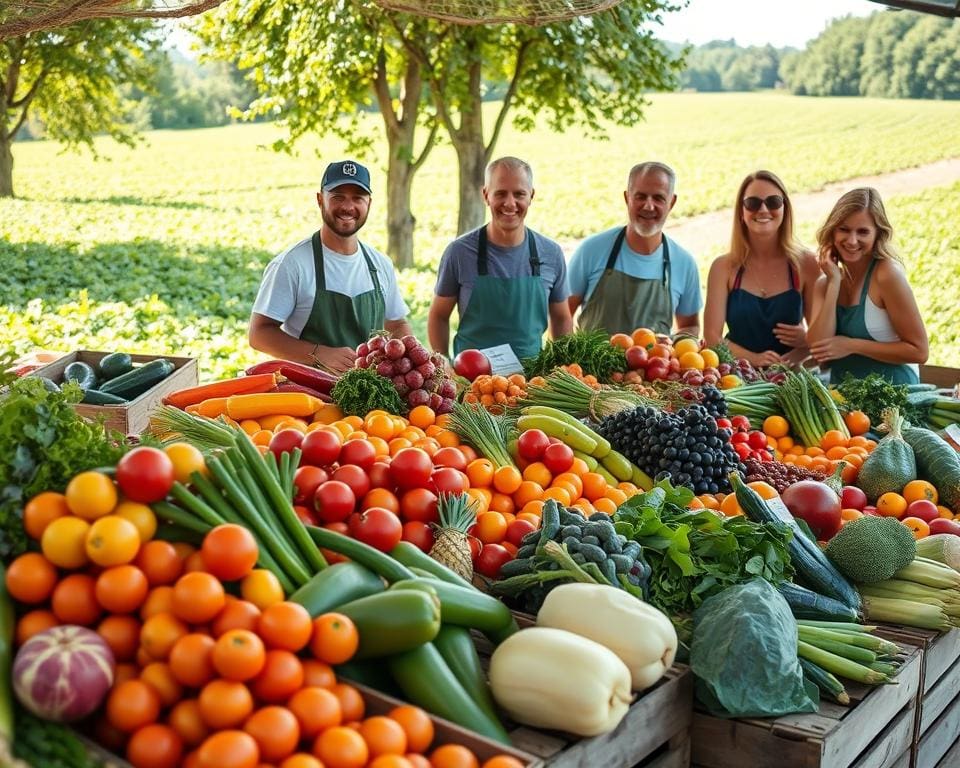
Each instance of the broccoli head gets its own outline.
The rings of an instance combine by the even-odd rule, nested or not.
[[[865,584],[874,583],[892,578],[895,573],[913,561],[916,555],[916,543],[909,529],[894,518],[867,515],[844,524],[841,529],[829,542],[826,549],[827,556],[842,573],[855,582]]]

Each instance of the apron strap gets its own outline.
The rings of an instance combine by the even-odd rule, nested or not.
[[[316,231],[311,238],[312,249],[315,269],[317,291],[326,291],[323,251],[320,236],[320,232]]]
[[[361,251],[365,260],[368,269],[370,274],[374,289],[383,298],[383,293],[378,276],[378,272],[366,247],[361,243],[359,243]]]
[[[661,235],[663,248],[663,273],[662,284],[669,292],[671,285],[671,278],[669,246],[667,239],[665,235]]]
[[[488,242],[486,230],[486,224],[479,229],[478,238],[478,276],[486,276],[488,273]],[[539,277],[541,262],[538,256],[538,250],[533,233],[527,228],[526,232],[529,254],[529,260],[532,276]]]
[[[621,248],[627,232],[627,228],[623,227],[615,239],[607,260],[605,268],[607,272],[612,271],[620,253]]]
[[[741,286],[744,267],[740,266],[737,271],[733,285],[731,290],[739,290]]]
[[[876,258],[871,258],[871,262],[866,273],[861,291],[859,302],[860,307],[864,305],[867,297],[872,273],[876,264],[877,260]]]

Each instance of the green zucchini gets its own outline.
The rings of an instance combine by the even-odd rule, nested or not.
[[[104,379],[108,380],[116,378],[133,370],[134,366],[130,354],[119,352],[114,352],[103,357],[98,364],[100,374]]]
[[[823,692],[839,703],[846,705],[850,703],[849,696],[841,682],[833,675],[812,662],[804,658],[798,658],[805,677],[816,685]]]
[[[788,603],[795,618],[802,619],[817,619],[830,621],[853,622],[858,618],[856,611],[842,602],[820,594],[796,584],[789,582],[782,582],[776,586],[778,590]]]
[[[443,625],[433,643],[466,692],[491,719],[496,720],[496,710],[487,679],[474,643],[468,630],[461,627]]]
[[[333,610],[341,604],[382,592],[385,585],[379,576],[367,568],[357,563],[349,561],[332,565],[312,576],[310,580],[286,599],[304,606],[312,618]]]
[[[59,385],[51,379],[40,375],[39,379],[45,389],[49,392],[60,392],[61,390]]]
[[[411,569],[418,568],[428,572],[434,577],[451,584],[470,589],[475,589],[471,583],[448,568],[411,543],[402,540],[390,551],[389,556],[404,566]],[[414,578],[412,574],[406,578]]]
[[[132,400],[150,389],[171,374],[175,369],[174,363],[164,358],[158,358],[108,381],[101,385],[100,391],[110,394],[125,397]]]
[[[943,503],[951,509],[960,509],[960,455],[942,438],[932,431],[922,428],[908,427],[903,430],[903,436],[913,449],[919,474],[937,487]]]
[[[472,587],[466,588],[454,585],[438,579],[428,578],[421,578],[413,580],[400,581],[391,586],[390,590],[416,588],[421,584],[428,584],[440,600],[442,623],[480,630],[484,632],[501,630],[513,621],[513,617],[506,605],[499,600]]]
[[[366,567],[390,583],[402,580],[415,578],[415,574],[397,559],[392,556],[396,549],[389,554],[384,553],[358,540],[329,529],[307,525],[306,530],[317,547],[328,549]]]
[[[82,402],[86,404],[97,405],[123,405],[129,402],[126,398],[111,394],[93,388],[84,390]]]
[[[362,661],[352,660],[334,667],[338,681],[342,678],[365,685],[387,695],[401,698],[403,693],[394,681],[385,666],[380,660]]]
[[[81,361],[75,361],[68,364],[65,368],[63,374],[63,378],[64,382],[71,381],[76,381],[82,390],[95,389],[97,385],[97,376],[92,366]]]
[[[350,618],[356,626],[359,636],[359,646],[354,659],[361,660],[389,656],[414,649],[432,640],[440,629],[440,604],[435,593],[431,595],[425,591],[408,589],[384,592],[348,602],[336,607],[336,611]]]

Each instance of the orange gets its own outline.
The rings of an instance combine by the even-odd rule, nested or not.
[[[587,472],[581,477],[583,488],[582,493],[584,497],[592,502],[603,497],[608,487],[607,483],[603,476],[597,473],[591,472]]]
[[[488,506],[488,512],[498,513],[505,515],[514,513],[516,508],[511,496],[501,493],[493,493]]]
[[[581,493],[577,490],[576,486],[571,483],[559,481],[555,478],[550,487],[565,490],[571,500],[571,502],[581,497]]]
[[[211,574],[198,571],[185,574],[179,578],[174,586],[173,605],[173,612],[182,621],[198,624],[212,620],[226,604],[224,589],[219,580]]]
[[[491,485],[495,476],[495,469],[493,463],[489,460],[485,458],[478,458],[468,463],[466,472],[472,488],[484,488]]]
[[[157,720],[161,706],[160,698],[152,686],[141,680],[128,680],[112,688],[106,703],[106,714],[111,725],[126,733],[130,733]]]
[[[176,442],[165,447],[164,451],[171,460],[174,466],[174,475],[176,480],[184,484],[189,484],[191,474],[195,471],[203,475],[208,474],[203,455],[198,448],[187,442]],[[254,420],[249,420],[252,430],[249,434],[254,434],[260,430],[259,424]],[[241,422],[241,429],[246,422]]]
[[[41,540],[41,547],[43,554],[50,562],[59,567],[69,569],[79,568],[88,562],[85,544],[90,525],[85,519],[69,515],[54,519],[45,527]]]
[[[719,357],[715,351],[709,348],[705,348],[699,351],[704,360],[706,367],[716,368],[720,364]]]
[[[405,448],[413,447],[413,442],[403,437],[397,437],[390,440],[388,444],[389,450],[391,456],[396,455],[396,453]]]
[[[66,502],[71,511],[76,515],[88,520],[93,520],[108,514],[113,510],[117,503],[118,499],[117,491],[111,478],[103,473],[92,471],[86,471],[78,474],[71,479],[65,492]]]
[[[365,428],[368,435],[386,440],[392,439],[394,435],[395,425],[392,419],[389,415],[377,415],[369,416],[365,423]]]
[[[400,705],[389,711],[388,716],[401,725],[406,735],[408,749],[413,752],[424,752],[434,740],[434,728],[433,723],[428,714],[419,707],[411,705]]]
[[[569,506],[572,502],[571,496],[568,490],[562,487],[553,486],[544,490],[542,496],[544,500],[554,499],[563,506]]]
[[[516,506],[522,508],[530,501],[543,499],[544,489],[540,484],[525,479],[513,495],[513,500]]]
[[[174,705],[167,717],[169,724],[178,734],[187,746],[194,747],[200,744],[209,734],[209,729],[202,718],[198,701],[194,699],[184,699]]]
[[[173,599],[173,588],[170,586],[163,585],[155,587],[150,590],[139,611],[140,619],[145,620],[158,613],[172,613]]]
[[[859,469],[863,464],[864,458],[862,455],[849,452],[843,456],[841,460]]]
[[[811,456],[805,454],[803,455],[798,455],[795,460],[795,464],[803,468],[808,469],[812,468],[813,460]]]
[[[252,696],[247,688],[242,682],[219,679],[215,679],[205,685],[199,693],[198,700],[201,714],[206,725],[214,730],[220,730],[239,727],[253,711],[254,705]]]
[[[554,484],[562,483],[571,486],[573,489],[572,498],[576,499],[582,496],[583,492],[583,482],[580,476],[572,472],[558,474],[554,479]]]
[[[188,634],[188,627],[171,613],[160,612],[146,619],[141,627],[140,638],[141,648],[148,654],[151,659],[160,660],[167,659],[172,649],[178,640]]]
[[[75,573],[69,575],[60,581],[54,588],[50,603],[53,612],[61,624],[77,624],[87,626],[91,625],[99,619],[102,613],[102,609],[96,598],[95,582],[93,578],[83,573]]]
[[[407,738],[405,730],[399,722],[386,716],[373,716],[364,720],[360,725],[359,732],[369,748],[370,756],[374,758],[383,755],[403,755],[407,750]]]
[[[939,498],[937,488],[925,480],[912,480],[903,488],[902,495],[908,504],[914,501],[921,500],[928,500],[937,505]]]
[[[288,708],[293,712],[299,722],[302,736],[308,739],[312,738],[322,731],[328,728],[338,726],[342,723],[342,712],[339,699],[328,689],[316,686],[307,686],[296,692],[287,703]]]
[[[704,359],[698,352],[687,352],[679,357],[679,362],[682,370],[693,369],[702,371],[706,367]]]
[[[695,497],[688,503],[688,509],[697,510],[706,508],[705,506],[699,497]]]
[[[846,426],[852,436],[857,436],[865,434],[870,428],[871,424],[869,417],[862,411],[856,410],[844,414],[843,418]]]
[[[363,737],[356,731],[350,728],[342,726],[337,726],[327,729],[320,733],[313,744],[313,754],[328,768],[362,768],[367,765],[370,751]]]
[[[592,502],[596,511],[605,513],[611,515],[615,513],[617,509],[617,504],[609,498],[601,497]]]
[[[53,627],[58,625],[59,623],[56,617],[51,611],[43,609],[37,609],[29,612],[23,615],[17,622],[15,640],[17,646],[21,646],[32,636]]]
[[[281,601],[265,608],[259,618],[256,631],[267,647],[297,652],[304,648],[310,640],[313,628],[311,616],[301,604],[289,601]]]
[[[438,442],[441,447],[457,447],[461,445],[460,437],[454,432],[442,428],[437,434],[431,436]]]
[[[421,429],[425,429],[435,424],[436,420],[436,414],[433,409],[426,405],[420,405],[413,408],[408,415],[408,422],[413,426]]]
[[[916,540],[924,538],[930,534],[930,528],[927,522],[919,518],[910,516],[902,519],[900,522],[909,529]]]
[[[466,492],[467,496],[471,499],[476,502],[477,512],[478,515],[484,512],[488,511],[490,503],[492,500],[492,492],[487,488],[475,488],[471,487]]]
[[[863,517],[863,513],[857,509],[846,508],[841,510],[841,520],[845,522],[859,518]]]
[[[541,462],[533,462],[523,470],[522,479],[526,481],[531,481],[536,483],[545,488],[549,487],[553,477],[549,469]]]
[[[807,446],[804,452],[806,456],[812,457],[816,457],[825,455],[825,450],[817,446]]]
[[[340,703],[343,715],[344,722],[358,721],[364,718],[365,710],[365,702],[359,691],[354,687],[346,683],[337,683],[330,689],[338,699]]]
[[[506,533],[507,523],[503,515],[495,511],[488,511],[478,515],[477,520],[475,534],[482,544],[487,544],[498,543],[502,541]]]
[[[705,508],[719,511],[720,505],[715,496],[708,494],[703,494],[698,497]]]
[[[845,446],[834,446],[828,449],[825,454],[828,459],[835,460],[840,460],[845,456],[848,450]]]
[[[651,329],[642,327],[634,330],[630,337],[632,344],[640,347],[647,348],[655,344],[656,344],[656,334]]]
[[[578,476],[581,477],[589,471],[589,466],[584,460],[578,457],[575,457],[573,463],[569,472]]]
[[[585,498],[578,498],[573,502],[572,507],[579,509],[584,517],[588,517],[594,513],[596,509],[590,501]],[[540,520],[538,518],[535,522],[531,520],[534,524],[539,527]],[[518,517],[524,517],[522,515]]]
[[[23,526],[28,535],[35,540],[40,540],[46,528],[53,520],[71,514],[66,502],[66,498],[63,494],[47,491],[39,494],[30,499],[23,509]]]
[[[277,706],[266,706],[253,713],[246,721],[243,726],[244,731],[254,737],[259,747],[261,761],[275,762],[284,759],[296,750],[301,734],[298,720],[288,709]]]
[[[179,701],[182,696],[183,689],[173,674],[169,665],[163,662],[152,662],[143,668],[140,674],[140,678],[155,690],[163,706],[168,707]]]
[[[105,610],[115,613],[130,613],[137,610],[142,605],[148,594],[149,586],[146,575],[137,567],[125,564],[108,568],[102,571],[97,578],[95,587],[97,600]]]
[[[371,435],[366,438],[369,443],[374,447],[375,456],[386,456],[390,455],[390,450],[388,442],[383,438]]]
[[[479,768],[479,763],[475,755],[465,746],[451,743],[440,746],[433,750],[430,756],[430,763],[433,768]]]
[[[940,518],[949,519],[954,519],[954,513],[948,507],[941,505],[937,505],[938,512]]]
[[[865,449],[870,441],[866,437],[859,435],[850,438],[848,442],[848,446],[852,448],[863,448]]]
[[[17,558],[8,566],[5,577],[7,590],[13,598],[27,604],[41,603],[47,600],[52,593],[58,581],[58,576],[56,567],[40,553],[25,553]]]
[[[517,491],[524,479],[519,470],[515,467],[507,465],[499,468],[495,471],[493,479],[493,487],[500,493],[510,495]]]
[[[538,522],[535,524],[539,525],[539,519],[542,514],[542,510],[545,502],[541,499],[532,499],[524,504],[518,517],[524,515],[532,515],[536,517]]]
[[[823,434],[820,441],[820,447],[825,450],[837,446],[846,446],[848,443],[848,438],[840,430],[829,430]]]
[[[780,495],[773,486],[763,481],[748,482],[748,487],[752,488],[755,491],[765,500],[776,498]]]
[[[906,511],[908,504],[907,500],[902,496],[891,491],[880,496],[876,503],[877,511],[884,516],[899,517]]]
[[[743,514],[742,510],[738,502],[735,494],[731,493],[726,496],[720,504],[719,509],[724,515],[729,517]]]
[[[631,337],[626,334],[618,333],[610,337],[609,343],[614,346],[625,350],[634,345]]]
[[[624,503],[627,499],[626,493],[618,488],[609,488],[604,492],[604,497],[609,499],[619,506],[619,505]]]
[[[787,436],[789,433],[790,426],[786,419],[778,415],[773,415],[766,418],[763,423],[762,429],[765,434],[778,440]]]
[[[251,602],[259,609],[264,610],[269,606],[284,599],[284,593],[281,585],[275,574],[265,569],[255,569],[241,581],[241,594],[244,600]]]

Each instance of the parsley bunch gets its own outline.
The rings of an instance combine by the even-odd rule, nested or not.
[[[408,407],[401,399],[392,381],[381,376],[371,369],[361,368],[352,368],[345,372],[336,383],[330,393],[331,399],[346,415],[364,416],[372,410],[379,409],[392,414],[401,415],[407,413]]]

